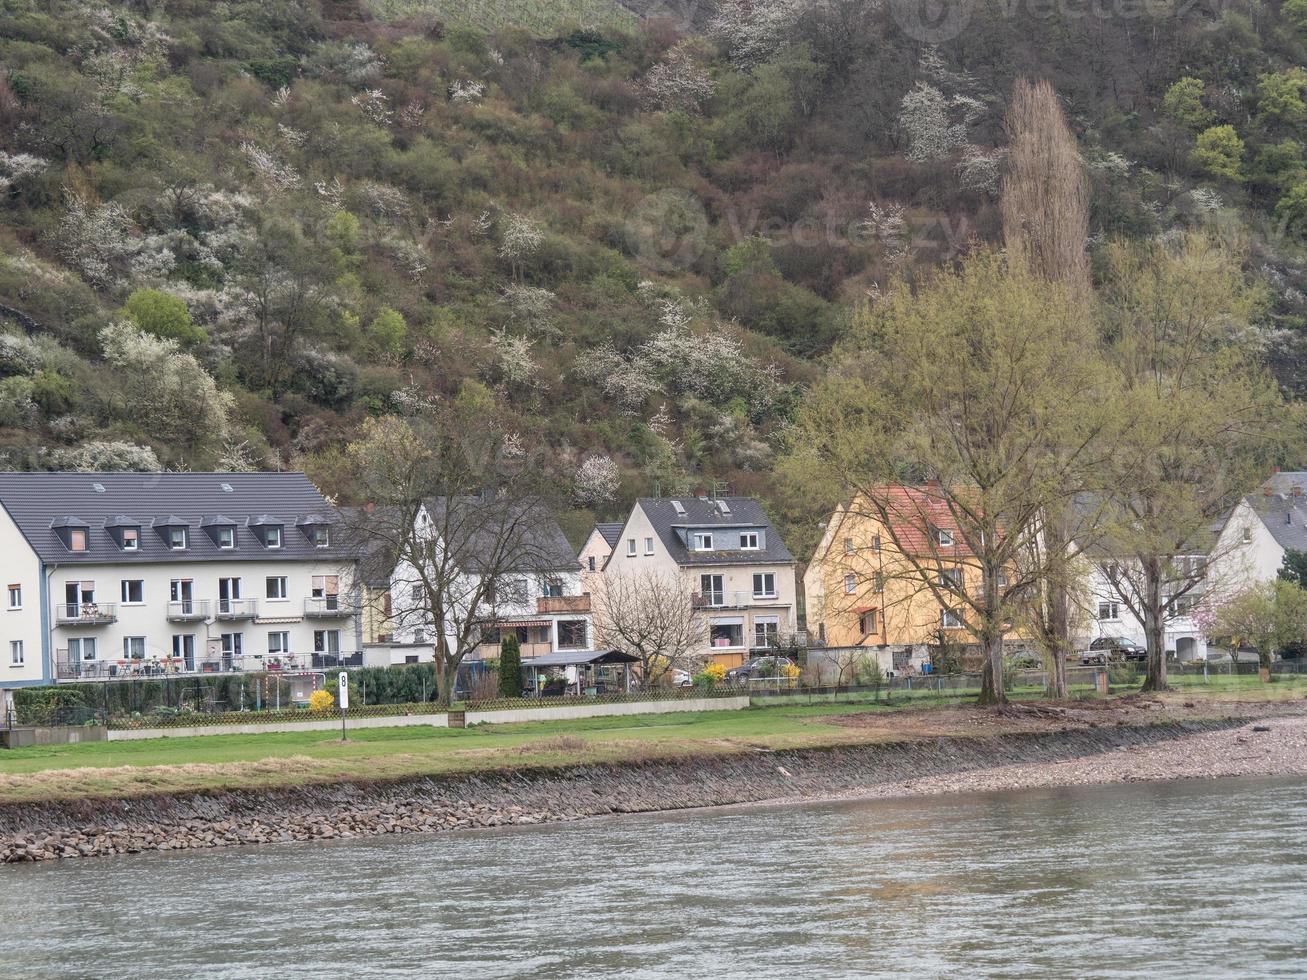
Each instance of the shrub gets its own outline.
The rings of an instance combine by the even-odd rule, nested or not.
[[[520,646],[516,633],[510,633],[502,638],[499,666],[499,690],[503,697],[520,697],[522,692],[522,679]]]
[[[726,670],[723,666],[717,663],[710,663],[702,670],[693,676],[692,680],[695,686],[710,690],[725,678]]]
[[[142,330],[155,336],[173,339],[187,346],[208,340],[206,332],[194,324],[190,313],[184,301],[171,294],[152,289],[135,289],[124,303],[122,315],[133,322]]]
[[[319,689],[312,692],[309,698],[308,705],[309,710],[315,712],[325,712],[333,710],[336,702],[333,694],[329,691],[325,689]]]

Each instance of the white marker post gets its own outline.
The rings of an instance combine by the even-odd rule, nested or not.
[[[338,677],[338,699],[341,713],[342,735],[342,741],[347,741],[346,728],[346,714],[349,704],[349,693],[348,674],[344,671],[340,671]]]

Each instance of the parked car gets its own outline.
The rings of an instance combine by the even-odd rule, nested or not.
[[[1081,654],[1080,661],[1082,665],[1105,665],[1110,662],[1145,662],[1147,658],[1147,649],[1129,638],[1114,636],[1096,638],[1091,643],[1088,649]]]
[[[682,669],[674,669],[671,673],[671,682],[674,687],[688,687],[692,686],[693,682],[692,676],[689,671]]]
[[[787,657],[768,656],[753,659],[735,668],[728,670],[726,674],[726,682],[731,683],[743,683],[751,679],[776,677],[784,668],[794,666],[794,661]]]

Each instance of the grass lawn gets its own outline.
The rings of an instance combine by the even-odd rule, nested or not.
[[[49,746],[0,751],[0,803],[61,798],[123,796],[222,788],[253,789],[353,779],[383,779],[444,773],[723,754],[758,749],[784,749],[866,743],[895,737],[893,724],[857,727],[837,723],[838,718],[856,715],[880,716],[889,723],[897,711],[972,703],[974,695],[916,691],[911,697],[895,694],[894,705],[867,702],[867,695],[783,696],[743,711],[689,712],[481,726],[459,730],[423,726],[354,730],[345,744],[333,733],[313,732],[207,736]],[[1299,699],[1307,695],[1307,677],[1294,677],[1266,686],[1253,677],[1177,678],[1178,699],[1196,701],[1222,697],[1243,700]],[[1014,692],[1018,698],[1038,698],[1043,692],[1033,689]]]

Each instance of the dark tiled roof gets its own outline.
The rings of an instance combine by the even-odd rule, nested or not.
[[[528,572],[567,571],[579,569],[578,555],[563,533],[553,514],[544,505],[523,505],[518,506],[513,517],[502,521],[495,517],[490,518],[483,542],[471,541],[469,550],[475,552],[480,546],[488,555],[496,544],[496,538],[504,539],[504,531],[495,529],[509,527],[509,521],[522,521],[526,529],[521,541],[514,547],[515,559],[500,571]],[[425,503],[437,525],[441,524],[446,498],[429,498]],[[477,507],[480,503],[474,498],[457,498],[459,507]]]
[[[1269,496],[1263,493],[1248,496],[1246,500],[1262,521],[1269,532],[1279,545],[1287,550],[1307,551],[1307,496],[1272,492]]]
[[[624,524],[620,522],[614,523],[599,523],[595,525],[595,528],[611,548],[616,547],[617,543],[620,539]]]
[[[202,561],[339,559],[344,553],[333,539],[331,548],[316,548],[296,524],[310,512],[334,520],[334,510],[303,473],[124,473],[0,472],[0,503],[43,561],[62,563],[132,563]],[[70,552],[54,528],[74,519],[90,527],[88,551]],[[262,516],[272,516],[283,525],[282,548],[268,550],[248,526]],[[237,547],[221,550],[201,528],[224,516],[237,525]],[[124,525],[129,520],[141,528],[139,551],[122,552],[106,528]],[[170,521],[179,521],[191,529],[186,550],[171,550],[158,530]]]
[[[790,563],[795,560],[757,501],[746,497],[722,497],[711,499],[695,497],[675,498],[641,498],[637,503],[647,516],[670,556],[680,565],[717,565]],[[707,552],[692,552],[686,548],[686,536],[697,530],[758,530],[762,531],[763,547],[756,551],[722,550]],[[728,514],[720,507],[724,503],[728,509]]]

